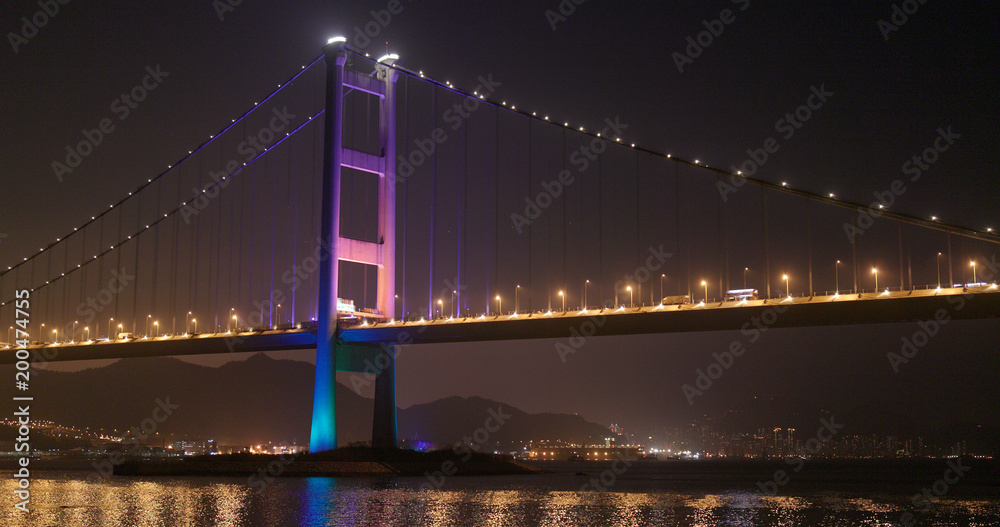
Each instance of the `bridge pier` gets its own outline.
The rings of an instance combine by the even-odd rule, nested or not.
[[[382,354],[381,372],[377,374],[375,384],[373,425],[372,438],[372,446],[376,448],[393,448],[398,447],[396,394],[395,371],[395,356],[398,350],[398,345],[389,346]]]

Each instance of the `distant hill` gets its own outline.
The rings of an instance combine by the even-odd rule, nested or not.
[[[35,398],[31,410],[32,419],[47,419],[63,425],[122,430],[138,425],[154,415],[158,400],[179,407],[155,429],[162,435],[216,440],[220,444],[257,444],[272,441],[308,443],[312,408],[314,366],[299,361],[274,359],[258,353],[243,361],[234,361],[217,368],[196,365],[173,358],[124,359],[107,366],[70,373],[50,371],[32,372],[31,395]],[[529,414],[501,403],[480,398],[451,397],[397,411],[400,437],[442,445],[453,443],[485,426],[491,411],[501,415],[505,423],[489,435],[486,444],[545,439],[578,442],[602,442],[608,430],[577,415]],[[343,384],[337,384],[339,443],[370,440],[372,419],[372,400],[362,397]],[[0,395],[8,400],[14,395],[12,383],[0,383]],[[0,375],[13,378],[13,367],[3,366]]]

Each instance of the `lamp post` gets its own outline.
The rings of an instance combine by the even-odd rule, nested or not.
[[[281,313],[281,308],[282,308],[281,304],[277,304],[276,309],[276,316],[277,320],[276,329],[282,324]]]
[[[633,297],[632,290],[631,286],[627,286],[627,290],[630,294],[630,308],[632,308],[634,306],[633,301]]]
[[[152,314],[148,314],[147,317],[145,336],[147,338],[148,338],[150,331],[150,323],[152,322],[151,315]]]
[[[565,296],[564,291],[560,290],[558,293],[562,300],[562,311],[564,312],[566,311],[565,304]]]
[[[158,336],[158,321],[154,321],[154,338]]]
[[[43,340],[43,329],[45,326],[44,322],[43,324],[42,322],[39,327],[39,329],[38,333],[39,337],[38,337],[40,341]]]
[[[661,304],[664,297],[663,291],[664,291],[663,283],[665,278],[665,274],[661,274],[660,285],[661,295],[660,293],[661,299]]]
[[[70,341],[71,343],[75,341],[75,337],[76,327],[78,323],[78,321],[74,321],[73,326],[72,333]]]
[[[745,267],[744,270],[744,289],[748,288],[747,287],[747,279],[748,267]]]
[[[971,264],[973,271],[974,276],[973,283],[978,283],[976,276],[976,262],[972,260]]]
[[[111,326],[114,319],[115,318],[109,318],[108,331],[108,340],[111,340]]]
[[[53,330],[53,344],[57,344],[58,334],[58,330],[54,329]]]
[[[788,274],[784,274],[782,278],[786,283],[786,297],[790,297],[789,280]]]
[[[877,268],[873,267],[872,272],[874,276],[875,284],[875,288],[876,294],[878,291],[878,281],[877,283],[878,273]]]
[[[840,260],[836,260],[835,269],[835,285],[836,289],[835,294],[839,295],[839,266],[841,262]]]
[[[937,266],[937,279],[938,289],[942,288],[941,287],[940,268],[940,259],[942,255],[942,253],[938,251],[936,260]]]
[[[234,315],[235,308],[231,308],[231,310],[229,320],[235,320],[236,318]],[[231,324],[232,323],[227,320],[227,333],[231,332]]]
[[[238,315],[233,315],[232,317],[233,325],[234,325],[236,330],[238,331]]]
[[[197,333],[197,320],[193,318],[192,319],[193,326],[193,330],[192,334]]]
[[[515,290],[515,310],[514,312],[516,315],[519,310],[519,304],[518,295],[520,287],[520,285],[516,285]]]
[[[502,314],[502,306],[501,299],[500,295],[498,295],[495,297],[498,303],[497,313],[498,315]]]
[[[586,310],[588,306],[587,298],[588,288],[590,282],[588,278],[584,283],[583,292],[583,310]]]
[[[88,326],[84,328],[84,330],[86,333],[86,342],[89,342],[89,326]]]
[[[11,335],[13,330],[13,326],[10,326],[8,332],[8,336],[7,340],[8,344],[11,343]]]
[[[192,313],[190,310],[187,314],[188,318],[186,321],[185,328],[185,332],[186,334],[189,330],[191,323],[192,318],[191,317]]]
[[[438,299],[438,303],[437,301],[439,307],[438,309],[441,317],[443,318],[443,312],[444,314],[443,305],[443,301],[442,299]]]
[[[452,293],[451,307],[449,311],[451,312],[455,312],[455,316],[459,316],[458,311],[456,304],[457,296],[457,290],[453,290]]]

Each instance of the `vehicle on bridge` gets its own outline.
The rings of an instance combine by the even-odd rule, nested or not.
[[[133,334],[128,332],[122,332],[117,335],[117,340],[129,340],[134,338]]]
[[[754,289],[734,289],[726,292],[725,301],[737,301],[758,300],[758,290]]]
[[[674,296],[667,296],[662,299],[661,302],[662,305],[667,305],[690,304],[690,295],[676,295]]]

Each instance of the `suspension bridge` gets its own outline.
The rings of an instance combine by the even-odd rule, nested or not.
[[[615,115],[591,124],[564,120],[522,107],[500,96],[502,83],[482,74],[468,90],[402,66],[395,54],[373,59],[337,37],[310,63],[160,173],[96,206],[95,214],[0,272],[0,318],[9,328],[0,363],[34,362],[308,349],[318,350],[310,450],[336,448],[335,374],[377,367],[373,445],[396,446],[395,357],[400,345],[731,330],[901,322],[931,319],[943,309],[952,318],[979,319],[1000,316],[995,257],[987,258],[1000,239],[991,227],[973,228],[838,198],[835,192],[801,189],[641,146],[626,139],[628,125]]]

